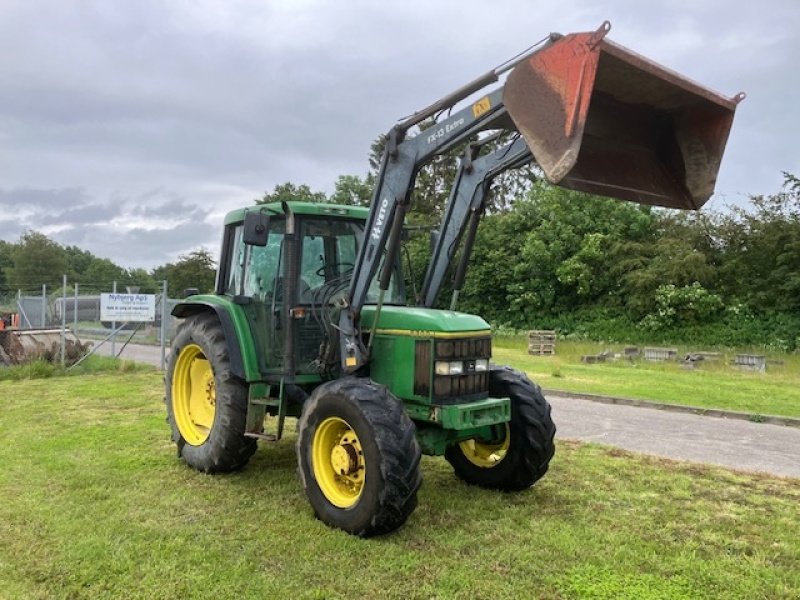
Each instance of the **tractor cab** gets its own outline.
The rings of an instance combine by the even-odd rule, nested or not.
[[[291,330],[294,368],[295,375],[316,377],[316,381],[332,378],[338,370],[338,356],[332,317],[341,307],[349,285],[360,246],[363,241],[368,208],[293,202],[284,207],[277,203],[231,212],[226,221],[216,293],[233,299],[247,314],[261,374],[273,378],[285,373],[285,349],[287,331]],[[388,305],[401,306],[407,303],[399,261],[396,261],[384,302]],[[377,303],[379,291],[376,280],[368,291],[367,302]],[[264,231],[255,237],[248,236],[248,226],[254,230],[259,224]],[[294,233],[287,236],[287,222]]]

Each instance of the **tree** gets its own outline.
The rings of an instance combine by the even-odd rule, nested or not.
[[[96,293],[109,292],[113,289],[113,282],[117,281],[118,287],[118,291],[124,291],[118,285],[123,283],[126,275],[126,271],[109,259],[93,257],[88,267],[79,279],[79,283],[83,291]]]
[[[7,271],[8,282],[12,288],[27,289],[37,289],[43,284],[54,288],[60,286],[62,281],[62,276],[67,270],[67,257],[63,247],[43,234],[35,231],[28,231],[22,235],[18,243],[13,248],[11,255],[13,266]]]
[[[539,181],[527,198],[517,201],[510,210],[486,216],[481,224],[464,292],[462,309],[486,316],[496,322],[522,326],[539,322],[545,317],[574,313],[587,308],[617,310],[624,301],[619,274],[615,269],[621,257],[613,250],[624,242],[634,243],[643,248],[656,238],[658,217],[650,208],[559,188]]]
[[[698,284],[710,289],[717,289],[719,253],[714,216],[701,213],[688,213],[672,211],[658,211],[652,236],[642,239],[622,239],[613,244],[609,250],[612,276],[619,281],[619,302],[633,319],[640,319],[657,309],[658,291],[663,285],[681,288]]]
[[[340,175],[336,182],[334,192],[329,201],[336,204],[362,206],[369,207],[372,198],[375,182],[375,176],[370,173],[363,179],[358,176],[352,175]]]
[[[67,274],[71,280],[81,280],[94,260],[98,258],[90,252],[73,245],[64,247],[67,258]]]
[[[138,287],[140,293],[150,293],[159,292],[161,289],[161,284],[154,279],[151,274],[144,269],[140,268],[133,268],[127,270],[123,279],[124,285]]]
[[[724,308],[724,304],[719,295],[708,292],[699,282],[695,282],[691,285],[680,287],[671,284],[659,286],[656,292],[656,311],[645,318],[643,326],[653,329],[690,325],[699,325],[718,316]]]
[[[1,296],[8,292],[7,285],[7,273],[13,266],[13,244],[0,240],[0,296]]]
[[[325,192],[313,192],[308,185],[302,184],[298,186],[290,182],[286,182],[275,186],[271,193],[265,192],[262,198],[255,200],[256,204],[266,204],[275,202],[290,201],[298,201],[320,203],[328,201]]]
[[[771,310],[784,311],[800,311],[800,203],[800,183],[794,175],[786,173],[783,191],[773,195],[751,197],[752,208],[734,208],[730,214],[721,218],[718,229],[723,258],[720,270],[721,285],[725,294],[733,300],[745,303],[758,312]]]
[[[435,225],[440,219],[450,194],[460,162],[468,143],[464,141],[446,154],[437,156],[418,171],[412,195],[409,222],[420,224]],[[488,213],[508,210],[515,199],[524,197],[531,189],[535,179],[535,167],[528,166],[508,171],[495,179],[491,193],[487,199]],[[387,135],[380,135],[371,145],[369,157],[370,174],[376,181],[380,170],[386,145]],[[483,155],[502,147],[514,139],[514,134],[509,134],[483,145],[480,152]],[[426,130],[436,125],[437,121],[432,118],[423,121],[408,135],[421,135]]]
[[[209,250],[202,248],[180,256],[176,263],[168,263],[153,270],[152,275],[154,280],[167,280],[170,296],[183,296],[185,289],[196,288],[202,293],[213,292],[215,280],[215,262]]]

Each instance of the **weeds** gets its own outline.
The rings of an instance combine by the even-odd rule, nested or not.
[[[152,366],[127,360],[123,360],[112,357],[93,355],[74,368],[66,370],[57,364],[42,360],[37,360],[22,364],[5,367],[0,367],[0,381],[13,381],[43,379],[55,377],[82,375],[97,373],[115,372],[128,373],[136,371],[145,371],[154,370]]]

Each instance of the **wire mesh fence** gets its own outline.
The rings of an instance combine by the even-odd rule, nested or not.
[[[12,364],[16,355],[23,359],[33,354],[59,360],[63,363],[83,359],[69,354],[69,347],[90,347],[89,352],[148,362],[159,365],[163,370],[170,339],[174,336],[178,320],[170,315],[172,310],[179,300],[169,298],[166,280],[158,290],[132,284],[119,285],[115,281],[104,285],[69,281],[65,275],[61,286],[35,285],[13,291],[5,289],[0,297],[0,340],[0,364]],[[130,298],[151,303],[155,308],[146,315],[121,315],[108,311],[108,298],[123,299]]]

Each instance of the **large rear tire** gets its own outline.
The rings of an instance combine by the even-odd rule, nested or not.
[[[468,483],[491,489],[514,491],[528,488],[545,474],[555,451],[554,438],[556,429],[551,417],[551,410],[538,385],[530,381],[525,374],[508,367],[496,367],[490,372],[489,395],[496,398],[509,397],[511,401],[511,419],[508,424],[495,427],[492,438],[468,440],[451,446],[446,450],[445,457],[453,467],[457,476]]]
[[[299,475],[309,501],[318,519],[329,525],[358,536],[365,537],[391,532],[403,524],[416,507],[421,478],[419,467],[421,451],[416,438],[415,426],[405,412],[402,403],[383,386],[362,378],[349,377],[324,384],[315,389],[305,405],[298,426],[297,450]]]
[[[182,322],[172,343],[166,378],[166,398],[167,418],[178,453],[190,466],[207,473],[234,471],[245,465],[256,450],[256,440],[244,436],[248,399],[248,390],[246,384],[234,376],[231,371],[227,345],[221,325],[215,315],[205,313],[190,316]]]

